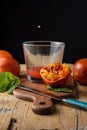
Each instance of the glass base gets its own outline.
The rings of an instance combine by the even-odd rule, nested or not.
[[[39,78],[35,78],[28,75],[27,77],[30,82],[39,83],[43,83],[43,80]]]

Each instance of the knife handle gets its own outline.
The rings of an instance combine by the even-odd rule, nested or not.
[[[63,101],[69,104],[74,105],[81,108],[82,109],[87,110],[87,102],[80,101],[75,99],[69,98],[67,99],[63,99]]]

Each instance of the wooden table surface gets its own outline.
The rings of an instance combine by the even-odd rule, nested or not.
[[[10,95],[6,93],[0,93],[0,130],[87,130],[87,111],[86,111],[72,107],[68,105],[66,105],[62,103],[55,103],[55,112],[49,115],[39,115],[34,113],[31,108],[32,106],[32,102],[24,101],[17,98],[13,95]],[[87,102],[87,86],[84,86],[78,85],[79,93],[79,100]],[[25,65],[21,65],[21,73],[22,75],[25,71]]]

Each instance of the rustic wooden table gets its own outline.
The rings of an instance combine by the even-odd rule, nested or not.
[[[87,130],[87,111],[86,111],[72,107],[68,105],[64,105],[63,103],[55,103],[55,113],[53,113],[49,115],[39,115],[34,113],[31,108],[32,106],[32,102],[28,102],[28,101],[21,100],[17,98],[13,95],[10,95],[6,93],[0,93],[0,130]],[[84,86],[78,85],[79,93],[79,100],[87,102],[87,86]],[[21,67],[22,69],[21,74],[23,74],[25,70],[25,66],[23,64]]]

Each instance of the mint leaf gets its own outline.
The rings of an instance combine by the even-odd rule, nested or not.
[[[48,86],[45,87],[49,90],[52,90],[56,92],[66,92],[71,93],[72,91],[72,89],[67,87],[60,87],[62,88],[57,87],[53,87],[48,85]]]
[[[20,81],[19,77],[13,75],[12,73],[8,72],[1,72],[0,75],[0,92],[6,92],[10,94],[12,93],[15,88],[19,85],[20,85]]]

